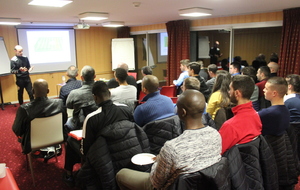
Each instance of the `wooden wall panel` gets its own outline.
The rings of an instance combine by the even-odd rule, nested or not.
[[[97,79],[101,78],[105,78],[109,79],[113,77],[111,65],[111,39],[116,38],[117,34],[116,29],[107,28],[101,27],[92,27],[88,30],[75,30],[76,44],[77,64],[80,71],[84,65],[90,65],[95,69],[96,73]],[[48,81],[49,87],[49,92],[48,96],[56,96],[60,88],[57,84],[62,83],[62,75],[65,75],[65,72],[54,72],[56,73],[31,74],[31,79],[33,83],[37,79],[42,78]],[[3,95],[4,102],[17,102],[17,88],[15,84],[15,76],[11,74],[6,76],[2,76],[1,80]],[[14,47],[17,43],[17,35],[16,28],[12,26],[0,26],[0,35],[4,38],[8,52],[9,56],[12,57],[14,56]],[[25,90],[24,95],[24,100],[28,100],[29,98]]]
[[[282,10],[277,12],[261,13],[256,14],[242,15],[238,15],[225,17],[205,18],[200,19],[191,21],[191,27],[203,26],[216,25],[237,24],[242,23],[261,22],[272,21],[278,21],[283,20],[283,14]],[[135,26],[130,28],[130,31],[133,32],[144,31],[157,30],[166,29],[166,27],[164,23],[160,24],[159,24],[140,26]]]
[[[261,53],[265,55],[266,56],[266,60],[268,63],[271,53],[275,52],[279,54],[280,49],[281,37],[281,33],[282,27],[273,27],[271,28],[267,28],[245,29],[241,29],[235,30],[234,35],[234,56],[241,56],[243,60],[247,60],[248,64],[250,64],[251,65],[253,60]]]

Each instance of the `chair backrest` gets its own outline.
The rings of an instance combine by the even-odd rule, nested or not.
[[[64,138],[63,137],[63,118],[62,113],[58,113],[58,114],[52,116],[41,118],[36,118],[31,121],[31,126],[30,130],[31,130],[30,134],[31,138],[31,148],[34,149],[44,148],[45,147],[63,142]]]
[[[170,140],[178,136],[183,132],[181,123],[179,117],[176,115],[170,117],[150,122],[143,126],[143,128],[148,137],[150,146],[150,152],[157,155],[164,144],[167,140]]]
[[[160,94],[170,97],[176,97],[176,86],[162,86],[160,92]]]
[[[130,76],[133,76],[136,81],[137,75],[137,73],[135,72],[128,72],[129,77]]]
[[[171,184],[170,190],[182,190],[199,189],[220,190],[231,190],[230,175],[227,158],[223,157],[222,157],[221,161],[211,166],[197,172],[189,174],[183,174],[178,177],[172,185]]]

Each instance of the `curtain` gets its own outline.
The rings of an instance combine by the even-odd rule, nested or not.
[[[300,40],[300,8],[295,8],[291,9],[287,9],[283,11],[283,21],[282,34],[280,51],[279,62],[280,67],[279,72],[279,76],[283,76],[284,77],[289,74],[300,74]]]
[[[122,27],[117,28],[117,38],[130,38],[130,27],[126,26]]]
[[[173,84],[173,80],[177,79],[180,73],[181,73],[180,66],[180,61],[184,59],[189,59],[190,49],[190,21],[186,20],[179,20],[177,21],[171,21],[166,23],[166,25],[168,36],[168,49],[167,70],[167,85],[171,85]]]

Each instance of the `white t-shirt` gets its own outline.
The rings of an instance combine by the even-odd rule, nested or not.
[[[112,89],[110,89],[111,95],[111,100],[114,102],[118,102],[120,103],[133,100],[137,100],[137,90],[135,86],[131,85],[121,85],[116,88]]]

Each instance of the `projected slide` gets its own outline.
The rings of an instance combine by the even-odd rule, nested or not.
[[[44,31],[46,32],[38,31],[27,31],[27,38],[30,43],[28,44],[30,61],[33,64],[41,64],[47,62],[61,62],[70,61],[71,57],[69,45],[70,44],[69,37],[69,32],[67,31]]]
[[[75,37],[73,29],[44,29],[42,28],[32,29],[30,28],[26,29],[18,29],[18,35],[19,43],[23,48],[24,55],[26,55],[29,59],[31,66],[35,66],[31,73],[55,72],[56,71],[65,71],[71,65],[76,65]]]

